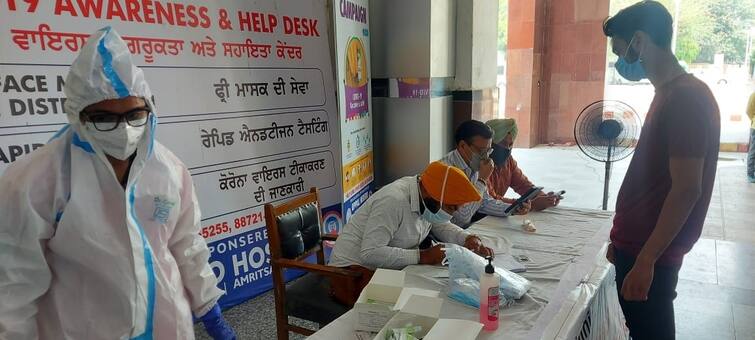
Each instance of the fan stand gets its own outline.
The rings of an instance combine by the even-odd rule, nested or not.
[[[596,161],[605,163],[605,170],[602,205],[602,210],[608,210],[608,203],[612,166],[614,162],[622,160],[631,155],[641,129],[642,122],[635,110],[625,103],[611,100],[598,100],[585,107],[578,116],[574,125],[574,138],[579,149],[589,158]]]
[[[607,210],[608,200],[608,193],[610,180],[611,168],[611,161],[610,161],[612,154],[612,143],[609,143],[607,153],[608,159],[605,163],[605,171],[604,188],[603,193],[602,210]]]
[[[614,144],[618,136],[622,133],[623,127],[620,122],[610,119],[612,120],[605,120],[599,125],[598,134],[603,138],[608,141],[607,153],[605,169],[605,175],[603,197],[603,202],[602,206],[603,210],[607,210],[608,202],[608,195],[613,152]]]

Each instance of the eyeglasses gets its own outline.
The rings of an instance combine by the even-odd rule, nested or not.
[[[472,149],[479,155],[483,158],[487,158],[488,157],[492,154],[494,148],[490,147],[482,149],[481,149],[476,146],[472,144],[469,144]]]
[[[91,122],[98,131],[103,131],[103,132],[115,130],[120,125],[121,121],[125,121],[129,126],[136,127],[144,126],[147,122],[149,116],[151,112],[148,108],[144,107],[143,108],[139,108],[123,113],[101,112],[82,112],[87,120]]]

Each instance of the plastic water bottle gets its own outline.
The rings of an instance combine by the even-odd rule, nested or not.
[[[499,324],[499,295],[500,277],[495,273],[495,269],[492,263],[492,257],[487,257],[488,263],[485,268],[485,270],[480,277],[480,321],[483,325],[483,329],[487,331],[493,331],[497,329]]]

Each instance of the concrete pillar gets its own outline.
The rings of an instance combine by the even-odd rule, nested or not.
[[[450,94],[445,91],[447,80],[455,75],[456,0],[372,0],[370,4],[370,29],[372,62],[373,126],[376,185],[382,186],[398,178],[419,173],[432,161],[441,158],[452,147],[451,140],[452,103]],[[404,91],[406,83],[415,90]]]
[[[498,117],[498,90],[496,86],[497,52],[497,30],[498,0],[461,0],[456,2],[456,73],[453,81],[454,127],[466,120],[473,119],[484,121]]]

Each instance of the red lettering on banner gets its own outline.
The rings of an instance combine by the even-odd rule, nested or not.
[[[240,30],[243,31],[251,31],[251,24],[250,13],[246,12],[239,11],[238,13]]]
[[[200,27],[204,28],[208,28],[211,26],[211,22],[210,18],[208,14],[209,9],[206,7],[200,7],[199,11],[199,15],[201,19],[200,26]]]
[[[39,0],[26,0],[26,1],[29,5],[27,12],[32,13],[34,13],[39,3]]]
[[[187,15],[189,19],[187,23],[189,27],[197,27],[199,22],[198,18],[195,12],[196,8],[196,7],[190,5],[190,6],[187,7]]]
[[[97,18],[101,18],[102,6],[102,0],[77,0],[78,7],[83,17],[91,17],[93,16]]]
[[[25,30],[11,29],[12,40],[21,50],[29,50],[31,43],[35,44],[39,43],[41,50],[45,50],[48,48],[57,51],[63,50],[63,46],[73,52],[77,52],[85,44],[88,34],[84,34],[57,32],[51,31],[50,26],[46,24],[40,24],[36,31],[32,30]]]
[[[177,4],[174,4],[174,9],[176,17],[176,24],[183,27],[186,26],[185,15],[184,9],[184,5],[179,3],[175,3]]]
[[[302,59],[302,46],[289,46],[286,42],[278,41],[278,43],[276,46],[276,55],[281,59],[286,59],[286,55],[290,59]]]
[[[264,223],[264,217],[263,212],[259,212],[253,214],[241,216],[233,218],[233,227],[231,227],[230,221],[225,221],[203,227],[198,233],[204,238],[209,238],[225,234],[234,233],[234,230],[251,228],[259,226],[262,223]],[[262,230],[263,231],[255,233],[256,240],[259,241],[267,238],[266,231]],[[43,144],[39,144],[41,147]]]
[[[126,0],[126,4],[128,20],[131,21],[142,22],[140,10],[140,4],[138,0]]]
[[[161,24],[165,22],[169,23],[171,25],[175,25],[175,22],[173,13],[173,4],[169,3],[165,7],[161,2],[156,2],[157,22]]]
[[[149,0],[55,0],[54,14],[59,16],[64,15],[75,17],[114,19],[118,19],[122,21],[155,24],[167,24],[176,26],[198,28],[210,28],[212,24],[208,8],[203,6],[197,6],[193,4],[187,4]],[[36,7],[39,0],[23,0],[30,5],[28,11],[32,12]],[[9,10],[16,10],[15,0],[6,0],[9,4]],[[275,26],[277,20],[273,17],[268,22]],[[248,26],[252,27],[250,20]]]
[[[126,22],[126,18],[123,10],[119,2],[120,1],[109,1],[108,4],[107,15],[107,19],[111,19],[111,20],[115,17],[117,17]]]
[[[85,43],[89,36],[88,34],[63,32],[52,31],[49,25],[45,24],[40,24],[36,30],[31,30],[11,29],[12,40],[20,50],[28,51],[32,45],[36,46],[43,51],[50,49],[54,51],[60,51],[64,49],[76,53]],[[154,55],[173,56],[178,56],[183,50],[185,40],[141,37],[123,36],[124,41],[126,42],[130,52],[135,55],[143,55],[145,62],[150,63],[154,62]],[[211,56],[215,56],[214,47],[214,42],[212,42],[212,49]]]
[[[317,29],[318,20],[313,19],[305,18],[292,17],[284,16],[284,34],[292,34],[300,36],[314,36],[319,37],[320,35]]]
[[[143,11],[144,17],[144,21],[147,23],[153,24],[155,23],[153,3],[151,0],[142,0]]]
[[[277,17],[274,15],[268,15],[268,19],[271,27],[270,32],[273,32],[277,26]]]
[[[238,14],[240,27],[241,31],[252,31],[260,33],[271,33],[275,31],[278,23],[277,17],[272,14],[268,14],[257,12],[247,12],[239,11]]]
[[[253,13],[254,31],[257,32],[270,33],[274,32],[277,25],[277,19],[275,15],[269,14],[267,16],[267,21],[265,21],[265,14],[261,13]]]
[[[71,0],[57,0],[56,3],[54,11],[55,15],[59,15],[64,12],[68,12],[71,16],[76,17],[77,13],[74,6],[71,2]]]
[[[262,19],[265,17],[262,13],[253,12],[252,15],[253,30],[256,32],[268,32],[268,30],[265,24]]]

